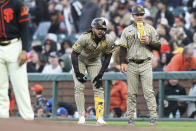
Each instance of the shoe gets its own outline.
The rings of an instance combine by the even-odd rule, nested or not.
[[[97,125],[106,125],[108,124],[104,121],[103,116],[99,116],[98,120],[97,121]]]
[[[79,118],[78,124],[82,125],[85,124],[85,118],[86,117],[82,116]]]
[[[157,120],[155,119],[151,119],[148,125],[151,126],[157,126]]]
[[[133,119],[129,119],[128,122],[128,126],[130,127],[134,127],[135,125],[135,123]]]

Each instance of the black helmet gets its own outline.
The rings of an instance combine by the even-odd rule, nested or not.
[[[144,7],[140,5],[137,5],[132,8],[132,13],[133,15],[138,14],[145,14],[145,12]]]
[[[94,28],[102,28],[106,30],[107,29],[106,22],[103,18],[94,18],[91,24],[91,27]]]

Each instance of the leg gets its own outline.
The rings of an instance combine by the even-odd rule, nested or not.
[[[9,63],[8,66],[8,71],[9,69],[11,83],[12,83],[15,96],[17,104],[21,117],[27,120],[33,120],[34,118],[34,114],[32,109],[30,97],[29,92],[28,85],[28,81],[26,69],[26,64],[25,64],[20,67],[18,67],[18,63]]]
[[[94,79],[98,74],[101,68],[101,63],[102,62],[98,61],[93,63],[88,65],[87,70],[88,73],[91,80],[91,82],[93,82]],[[99,98],[104,99],[104,92],[103,87],[102,87],[98,89],[97,89],[93,83],[91,84],[93,84],[93,86],[94,96],[98,96]]]
[[[0,117],[3,118],[8,118],[9,116],[9,104],[8,89],[9,85],[7,69],[6,64],[6,62],[2,60],[1,59],[0,57]]]
[[[98,89],[96,88],[94,84],[93,85],[94,96],[95,106],[96,114],[97,124],[105,125],[107,123],[103,120],[104,110],[104,92],[103,87],[102,87]],[[99,72],[101,67],[101,63],[100,61],[96,61],[96,62],[89,64],[87,70],[91,80],[92,83],[94,79],[98,74]]]
[[[152,80],[153,82],[152,75],[152,64],[150,60],[140,65],[140,73],[142,85],[144,93],[144,97],[147,103],[148,108],[150,113],[150,119],[155,119],[156,121],[157,117],[157,110],[156,112],[157,106],[156,101],[153,89]]]
[[[129,63],[127,69],[127,74],[128,90],[127,105],[127,111],[128,117],[130,120],[134,120],[134,114],[136,106],[136,99],[138,92],[139,77],[138,70],[138,65],[134,63]]]
[[[84,91],[85,85],[77,80],[76,76],[75,75],[74,69],[72,67],[72,73],[74,81],[75,87],[74,86],[75,92],[74,92],[76,104],[79,116],[79,118],[82,117],[84,117],[85,113],[85,104]],[[86,65],[83,63],[79,61],[78,60],[79,65],[79,69],[81,73],[85,74],[86,69]]]
[[[18,42],[10,44],[11,45],[7,46],[6,47],[7,52],[9,52],[7,55],[8,71],[10,75],[10,79],[13,87],[13,89],[18,107],[21,117],[27,120],[31,120],[34,119],[34,115],[31,104],[29,92],[28,86],[28,82],[27,73],[26,64],[25,64],[20,67],[18,65],[18,57],[22,49],[22,46],[21,41],[18,41]]]

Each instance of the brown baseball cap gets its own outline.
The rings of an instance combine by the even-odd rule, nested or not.
[[[145,12],[144,7],[140,5],[137,5],[132,8],[132,13],[133,15],[138,14],[145,14]]]

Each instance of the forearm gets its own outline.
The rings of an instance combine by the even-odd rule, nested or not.
[[[78,62],[78,58],[79,54],[73,51],[72,52],[71,57],[72,63],[74,70],[75,74],[77,72],[79,72]]]
[[[126,63],[126,61],[127,49],[124,47],[120,47],[119,57],[120,59],[120,64]]]
[[[104,54],[105,58],[102,65],[101,70],[99,72],[100,75],[103,75],[106,70],[107,69],[111,59],[112,54],[105,54],[105,56]]]
[[[161,46],[161,44],[159,43],[150,42],[148,46],[153,50],[160,50]]]
[[[29,40],[29,35],[28,28],[28,24],[26,21],[24,24],[23,22],[20,26],[21,35],[22,45],[22,50],[28,51],[29,45],[28,46]]]

